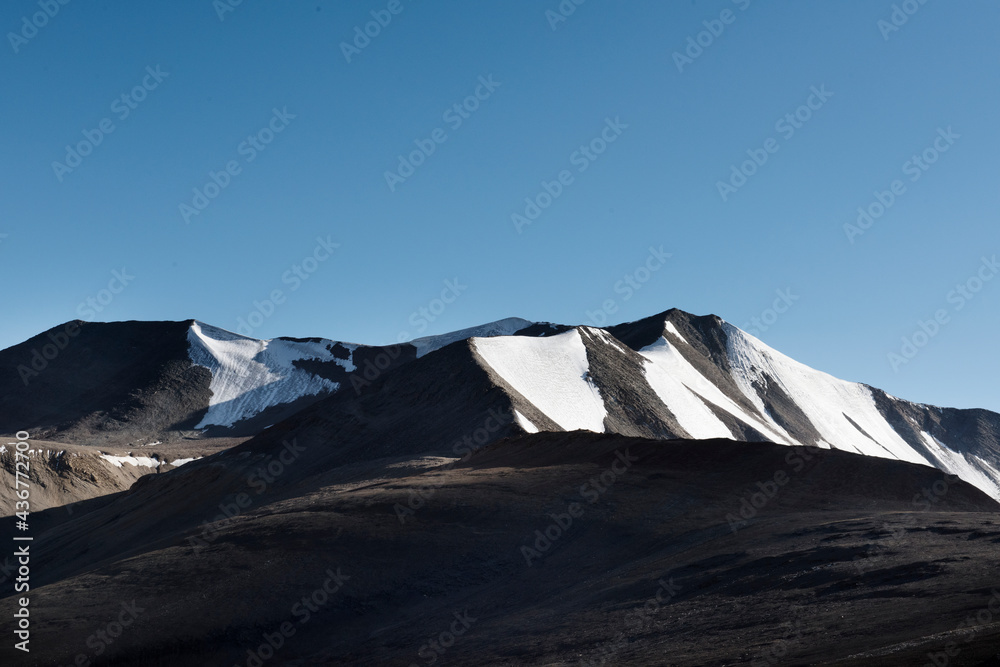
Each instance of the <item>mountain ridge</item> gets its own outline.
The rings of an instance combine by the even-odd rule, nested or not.
[[[365,428],[382,429],[379,411],[397,410],[420,435],[404,445],[391,428],[383,431],[385,448],[402,447],[396,454],[448,454],[434,442],[458,436],[448,420],[472,429],[482,410],[478,395],[496,393],[493,404],[512,416],[510,427],[524,433],[581,429],[657,439],[732,439],[829,448],[929,465],[959,476],[1000,499],[1000,415],[989,411],[943,408],[907,401],[865,384],[845,381],[797,362],[715,315],[698,316],[673,308],[647,318],[606,327],[560,325],[513,318],[388,346],[372,346],[315,338],[254,339],[197,321],[86,323],[22,391],[11,391],[12,372],[4,375],[9,385],[0,400],[0,431],[35,430],[48,439],[88,444],[126,443],[169,437],[250,437],[250,447],[270,447],[277,433],[295,433],[307,439],[326,442],[333,452],[346,447],[360,457]],[[60,326],[0,353],[0,366],[14,371],[61,331]],[[343,416],[336,425],[321,417],[322,411]],[[441,405],[450,405],[451,415],[442,414]],[[417,399],[435,395],[438,402]]]

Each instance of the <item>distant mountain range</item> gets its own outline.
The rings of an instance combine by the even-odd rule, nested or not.
[[[475,448],[518,433],[582,430],[656,439],[729,439],[820,447],[932,466],[956,475],[995,498],[1000,498],[1000,415],[989,411],[942,408],[904,401],[867,385],[843,381],[798,363],[716,316],[695,316],[675,309],[638,321],[602,328],[538,323],[512,318],[447,334],[389,346],[359,345],[320,338],[256,340],[196,321],[170,322],[69,323],[0,352],[0,432],[30,431],[36,437],[77,444],[130,444],[186,438],[257,436],[247,447],[265,447],[290,435],[330,450],[332,457],[367,458],[374,447],[384,455],[455,454],[455,442]]]

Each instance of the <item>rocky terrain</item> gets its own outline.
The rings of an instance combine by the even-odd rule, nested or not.
[[[659,441],[577,432],[525,435],[500,441],[462,459],[377,460],[301,473],[309,459],[289,456],[270,484],[256,484],[263,460],[245,451],[224,453],[139,482],[129,491],[98,499],[71,517],[58,510],[46,511],[33,559],[35,620],[31,658],[18,664],[70,664],[79,656],[108,665],[254,665],[254,660],[283,665],[393,664],[571,665],[582,664],[693,665],[775,664],[914,665],[952,649],[948,664],[993,665],[1000,640],[1000,567],[994,557],[1000,541],[998,505],[972,486],[923,466],[832,451],[728,441]],[[9,619],[15,600],[6,596],[0,610]],[[112,641],[107,633],[129,622]]]
[[[915,403],[805,367],[718,318],[673,310],[639,321],[601,329],[510,320],[393,346],[364,346],[316,338],[256,340],[198,322],[79,324],[62,348],[58,328],[0,353],[6,383],[0,402],[0,431],[29,431],[31,654],[0,645],[2,664],[45,665],[542,665],[997,665],[1000,642],[1000,415],[986,411],[947,409]],[[0,449],[4,534],[17,534],[11,446]],[[9,620],[21,605],[15,561],[0,561],[0,614]],[[21,371],[49,343],[58,349],[35,376]]]

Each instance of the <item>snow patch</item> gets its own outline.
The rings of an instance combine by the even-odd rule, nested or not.
[[[591,380],[586,350],[578,330],[573,329],[561,334],[543,338],[516,336],[471,339],[472,344],[486,364],[544,414],[566,431],[579,429],[605,433],[604,420],[607,414],[600,392]]]
[[[686,344],[690,345],[671,321],[667,320],[665,323],[665,331],[673,335]]]
[[[640,353],[644,356],[644,369],[647,382],[661,400],[675,416],[681,427],[694,439],[722,438],[733,438],[733,434],[696,393],[686,386],[683,379],[686,374],[677,360],[679,356],[664,337],[658,343],[643,349]]]
[[[455,342],[475,337],[481,338],[503,336],[509,336],[524,328],[531,326],[532,322],[519,318],[507,318],[501,320],[440,335],[423,337],[415,339],[409,342],[416,348],[416,357],[418,358]]]
[[[764,423],[732,400],[713,383],[696,369],[664,336],[638,352],[648,361],[645,365],[647,381],[664,403],[677,418],[681,426],[695,438],[707,438],[711,437],[734,438],[732,434],[722,421],[717,418],[703,401],[707,401],[757,430],[778,444],[792,444],[793,440],[783,429]]]
[[[122,468],[124,463],[137,467],[141,467],[158,468],[161,462],[155,459],[147,457],[136,457],[129,455],[124,457],[105,454],[101,453],[100,458],[110,462],[116,467]]]
[[[192,458],[184,458],[175,460],[169,463],[174,467],[178,467],[191,462],[199,459],[204,457],[194,457]]]
[[[996,500],[1000,500],[1000,474],[978,457],[972,457],[978,464],[969,461],[969,456],[956,451],[926,431],[922,431],[921,435],[937,461],[937,467],[957,476],[964,481],[973,485]]]
[[[538,427],[516,410],[514,410],[515,421],[528,433],[538,433],[539,431]]]
[[[297,367],[293,363],[302,360],[315,360],[335,363],[348,371],[354,371],[353,356],[356,345],[342,344],[351,352],[346,360],[334,356],[330,349],[336,343],[328,341],[259,340],[243,336],[195,321],[189,331],[189,356],[194,364],[208,368],[212,374],[211,387],[212,393],[207,414],[195,428],[202,429],[212,425],[229,427],[240,421],[250,418],[272,406],[294,402],[299,398],[337,390],[338,384]]]
[[[768,415],[763,402],[755,387],[775,382],[806,416],[823,440],[844,451],[854,450],[865,455],[899,460],[926,465],[932,465],[895,431],[878,409],[870,389],[864,385],[845,381],[804,365],[784,355],[727,322],[723,326],[728,339],[727,351],[733,378],[743,393],[758,409],[762,415]],[[768,416],[772,429],[781,428]],[[816,443],[799,443],[811,446]]]

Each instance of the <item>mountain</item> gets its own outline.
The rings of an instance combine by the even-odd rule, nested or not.
[[[317,400],[345,387],[351,374],[358,370],[357,383],[467,336],[509,335],[533,323],[512,318],[461,332],[422,338],[392,346],[358,345],[319,338],[257,340],[196,321],[89,323],[77,321],[56,327],[14,347],[0,351],[0,433],[25,430],[37,437],[92,444],[129,444],[168,440],[195,434],[213,437],[237,437],[255,434]]]
[[[716,316],[696,316],[674,309],[642,320],[604,328],[537,323],[511,318],[461,331],[388,346],[364,346],[319,338],[256,340],[198,322],[76,324],[78,332],[24,387],[17,374],[72,322],[0,353],[5,385],[0,401],[0,431],[26,430],[46,439],[83,444],[134,444],[181,437],[252,437],[248,449],[265,451],[288,437],[324,444],[326,455],[362,459],[374,448],[378,455],[455,454],[455,441],[478,447],[517,432],[584,430],[658,439],[726,438],[832,449],[938,467],[1000,499],[1000,415],[989,411],[940,408],[902,400],[867,385],[844,381],[800,364]],[[489,421],[490,410],[512,422]]]
[[[605,329],[589,327],[553,328],[536,334],[462,339],[368,383],[358,393],[337,392],[258,435],[242,446],[249,451],[267,452],[292,437],[343,460],[364,458],[372,441],[379,456],[419,454],[461,455],[456,442],[479,447],[511,434],[581,430],[657,439],[731,439],[838,450],[941,468],[1000,500],[1000,415],[988,411],[946,409],[903,401],[866,385],[844,381],[802,365],[715,316],[698,317],[674,310],[650,318]],[[491,412],[509,416],[511,426],[489,422]]]
[[[67,323],[0,353],[0,433],[28,432],[32,436],[31,473],[37,489],[32,501],[34,510],[75,503],[128,488],[138,477],[163,472],[238,444],[323,398],[343,390],[348,395],[398,367],[466,336],[506,335],[536,324],[512,318],[462,331],[384,347],[336,342],[321,338],[256,340],[193,320],[178,322]],[[0,489],[0,514],[12,514],[16,500],[11,482]],[[15,467],[13,448],[0,446],[0,469],[12,478]],[[469,406],[455,405],[456,412]]]
[[[381,348],[316,339],[254,340],[195,321],[66,325],[0,353],[4,369],[0,430],[32,429],[31,655],[15,664],[211,665],[396,664],[556,665],[915,664],[995,665],[1000,636],[993,616],[996,570],[1000,415],[982,410],[953,410],[918,404],[805,367],[720,319],[671,310],[642,320],[603,328],[509,320]],[[0,615],[9,620],[20,606],[11,559],[0,561]],[[15,465],[10,450],[0,452],[8,489]],[[14,648],[0,645],[0,660],[14,664]],[[21,373],[40,354],[37,375]],[[4,516],[0,525],[14,533],[14,516]]]

